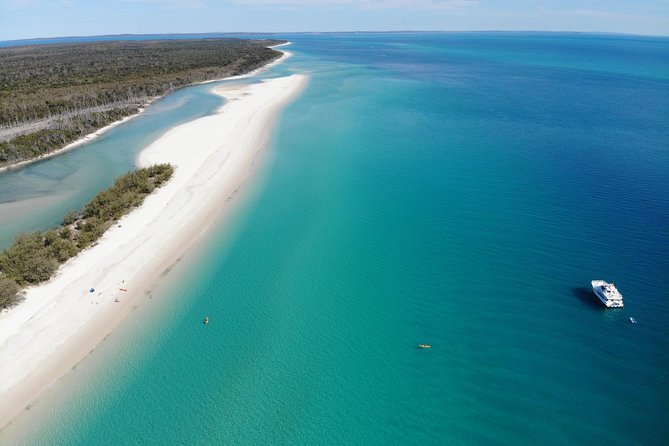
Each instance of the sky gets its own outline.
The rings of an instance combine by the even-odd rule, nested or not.
[[[669,0],[389,0],[0,0],[0,40],[8,40],[47,37],[129,34],[224,32],[395,31],[405,30],[436,31],[469,31],[492,30],[603,32],[669,36]]]

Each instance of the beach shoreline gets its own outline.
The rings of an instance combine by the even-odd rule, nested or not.
[[[168,183],[148,197],[143,205],[124,217],[104,234],[99,243],[68,262],[45,284],[27,289],[25,301],[0,318],[0,427],[4,427],[45,390],[90,353],[137,305],[148,297],[152,287],[181,256],[191,248],[225,209],[225,203],[250,175],[258,153],[266,144],[280,110],[304,88],[307,78],[302,74],[245,85],[224,85],[212,90],[226,99],[226,104],[215,114],[175,127],[140,153],[137,160],[141,167],[167,161],[175,166],[174,176]]]

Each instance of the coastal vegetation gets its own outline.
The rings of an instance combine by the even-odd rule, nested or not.
[[[0,166],[17,163],[29,159],[36,158],[52,151],[57,150],[78,139],[124,117],[138,112],[138,106],[130,106],[117,108],[102,112],[89,112],[66,119],[54,119],[47,128],[18,136],[7,141],[0,141]]]
[[[0,309],[9,307],[18,301],[20,287],[38,284],[49,279],[60,265],[87,247],[95,243],[110,226],[133,208],[140,205],[146,196],[170,179],[173,173],[173,167],[168,164],[159,164],[128,173],[118,178],[110,188],[97,194],[81,211],[70,212],[64,217],[62,225],[55,229],[19,235],[13,244],[0,255]]]
[[[58,149],[121,118],[134,114],[152,99],[184,86],[196,83],[250,72],[279,57],[281,53],[267,47],[284,42],[273,40],[201,39],[195,40],[126,41],[48,44],[0,48],[0,167],[35,158]]]

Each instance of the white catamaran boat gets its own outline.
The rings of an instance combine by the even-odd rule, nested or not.
[[[623,299],[621,293],[617,289],[614,284],[601,280],[594,280],[591,282],[593,291],[602,302],[609,308],[623,308]]]

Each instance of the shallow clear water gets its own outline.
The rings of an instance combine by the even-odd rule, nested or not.
[[[232,225],[222,226],[173,270],[153,298],[102,345],[22,422],[28,444],[217,444],[576,444],[643,445],[668,443],[669,347],[669,256],[669,39],[613,36],[459,33],[452,34],[290,35],[296,56],[269,74],[310,71],[310,86],[283,114],[257,189],[237,211]],[[590,279],[614,280],[625,297],[625,310],[605,310],[588,289]],[[434,345],[430,350],[415,349],[422,341]]]

